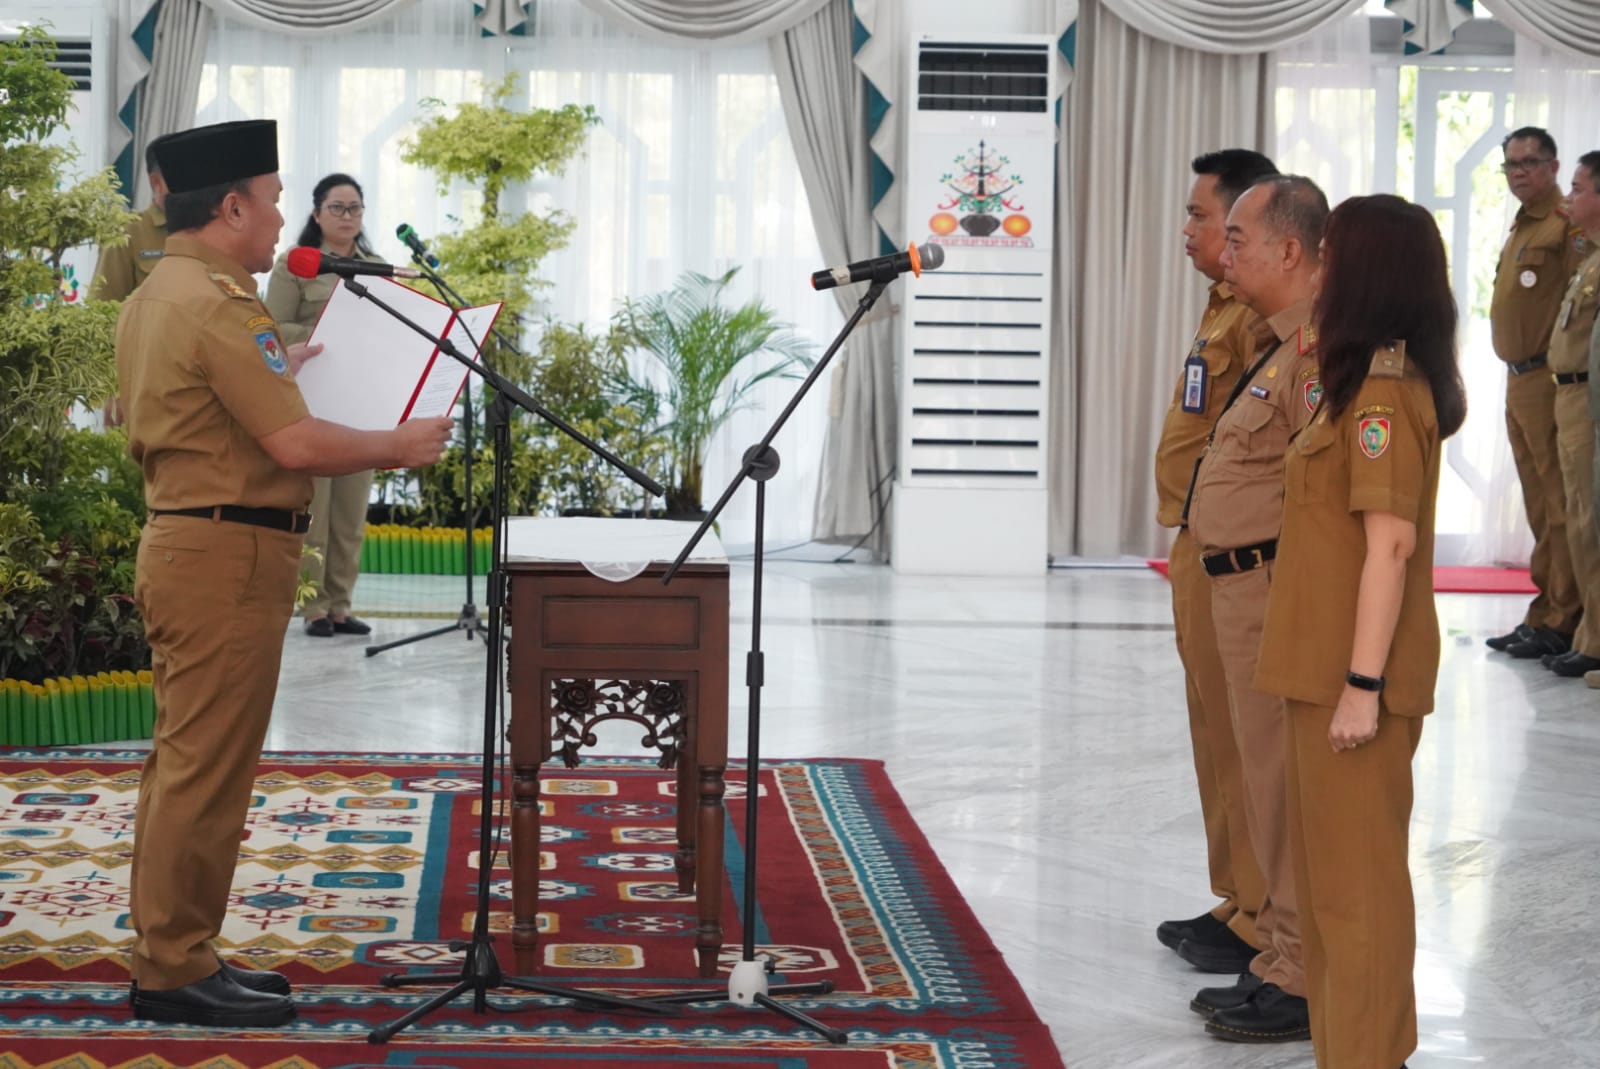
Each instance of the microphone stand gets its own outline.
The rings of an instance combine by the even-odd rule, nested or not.
[[[382,981],[385,987],[443,984],[452,985],[395,1020],[371,1030],[368,1043],[380,1044],[429,1014],[470,991],[475,1014],[488,1012],[487,992],[504,987],[569,999],[582,1008],[632,1010],[671,1015],[674,1010],[655,1001],[624,998],[504,974],[495,955],[488,917],[494,855],[498,848],[493,826],[497,716],[503,700],[503,645],[506,585],[503,567],[506,487],[508,472],[511,404],[543,418],[598,455],[656,497],[663,493],[660,485],[544,408],[526,393],[481,363],[462,354],[449,339],[437,337],[387,304],[351,275],[342,275],[344,286],[435,344],[495,390],[494,449],[495,459],[490,508],[492,525],[491,568],[487,578],[488,611],[479,838],[479,866],[474,924],[471,939],[450,946],[465,953],[460,971],[389,974]]]
[[[756,483],[751,646],[746,663],[748,702],[745,812],[746,858],[742,904],[743,936],[741,960],[733,967],[726,990],[689,991],[652,997],[657,1003],[688,1003],[725,1000],[739,1006],[761,1006],[816,1032],[835,1045],[848,1043],[848,1033],[827,1025],[771,997],[775,994],[828,994],[834,989],[831,981],[769,986],[768,974],[773,970],[772,958],[757,960],[755,952],[756,878],[758,863],[758,776],[760,764],[761,689],[765,680],[761,637],[766,484],[778,471],[780,460],[771,443],[847,337],[899,272],[892,264],[875,265],[871,283],[857,307],[761,440],[743,454],[743,464],[661,579],[668,585],[747,477]]]
[[[465,601],[456,621],[451,624],[380,644],[369,645],[364,648],[365,656],[369,658],[397,647],[464,630],[468,641],[487,634],[487,628],[479,615],[474,596],[475,550],[473,515],[474,418],[470,375],[464,385],[462,423],[464,446],[464,564],[466,588]],[[450,306],[456,309],[465,308],[466,302],[445,280],[432,270],[416,250],[412,250],[412,260]],[[478,352],[479,358],[487,364],[480,342],[472,336],[470,328],[463,322],[462,327]],[[508,348],[516,352],[515,347],[491,325],[491,332]]]

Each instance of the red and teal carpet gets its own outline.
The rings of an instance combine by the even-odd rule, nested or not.
[[[0,752],[0,1068],[208,1066],[214,1069],[507,1068],[529,1062],[637,1069],[648,1066],[730,1069],[1050,1069],[1061,1065],[1048,1031],[948,877],[876,761],[788,761],[763,768],[756,943],[779,963],[775,982],[833,981],[834,994],[786,1001],[851,1035],[848,1047],[834,1047],[766,1010],[697,1003],[673,1018],[579,1010],[560,1000],[505,991],[491,993],[489,1014],[476,1015],[465,997],[379,1047],[366,1044],[367,1031],[427,999],[429,991],[380,987],[387,971],[455,966],[448,943],[468,936],[474,919],[479,801],[476,758],[444,755],[268,754],[262,766],[221,949],[233,961],[283,972],[294,982],[300,1017],[284,1030],[245,1032],[152,1025],[132,1018],[126,1007],[127,875],[141,754],[133,752]],[[542,781],[541,981],[627,994],[726,986],[695,978],[693,899],[678,897],[673,867],[674,779],[648,759],[598,758],[576,771],[550,769]],[[730,769],[724,963],[740,957],[744,774]],[[504,845],[495,862],[491,926],[504,934],[509,921],[510,873]],[[496,946],[503,967],[513,967],[508,934]]]

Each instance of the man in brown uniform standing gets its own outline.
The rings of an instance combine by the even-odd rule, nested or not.
[[[1556,143],[1546,131],[1532,126],[1515,130],[1503,143],[1503,169],[1511,192],[1521,204],[1497,266],[1490,316],[1495,352],[1507,366],[1506,417],[1509,438],[1535,543],[1530,563],[1532,579],[1539,591],[1521,623],[1511,632],[1486,640],[1490,647],[1523,659],[1567,653],[1582,610],[1565,528],[1565,506],[1554,415],[1555,385],[1548,370],[1548,347],[1564,289],[1581,259],[1573,240],[1578,236],[1562,209]]]
[[[165,241],[169,235],[164,211],[167,187],[156,156],[157,147],[164,138],[157,138],[146,148],[145,161],[151,192],[151,204],[130,222],[126,230],[127,244],[100,249],[90,296],[97,300],[124,300],[148,277],[163,255]]]
[[[1206,837],[1211,888],[1221,903],[1193,919],[1165,921],[1157,929],[1158,939],[1201,969],[1241,973],[1261,946],[1255,924],[1266,889],[1249,840],[1239,759],[1211,615],[1211,581],[1200,566],[1198,551],[1182,518],[1185,496],[1201,452],[1223,405],[1256,345],[1252,331],[1261,320],[1238,300],[1223,279],[1226,215],[1238,196],[1259,178],[1278,173],[1269,159],[1249,149],[1228,149],[1200,156],[1191,163],[1195,177],[1186,206],[1185,250],[1197,270],[1211,281],[1208,304],[1179,373],[1156,452],[1157,522],[1178,529],[1168,560],[1177,646],[1185,670],[1189,725]]]
[[[1572,223],[1583,231],[1581,249],[1588,254],[1565,288],[1550,341],[1549,366],[1555,385],[1554,415],[1565,498],[1565,517],[1570,551],[1582,606],[1582,614],[1569,653],[1542,657],[1543,664],[1559,676],[1576,678],[1600,668],[1600,548],[1593,515],[1594,422],[1589,409],[1589,350],[1600,298],[1600,205],[1600,152],[1591,152],[1578,159],[1566,208]]]
[[[171,136],[156,147],[169,188],[167,215],[172,234],[149,278],[127,301],[118,322],[116,354],[120,392],[126,407],[130,454],[142,465],[148,517],[137,556],[135,596],[151,645],[158,716],[140,786],[130,887],[134,1013],[149,1020],[235,1027],[274,1027],[295,1015],[287,980],[278,973],[240,969],[222,962],[212,944],[223,923],[252,786],[275,694],[284,639],[293,604],[312,475],[433,463],[451,432],[449,419],[417,420],[387,432],[362,432],[310,417],[292,374],[308,351],[286,352],[255,293],[252,272],[268,271],[281,226],[275,123],[245,122],[206,127]]]
[[[1228,245],[1222,259],[1226,279],[1241,300],[1265,318],[1273,337],[1253,359],[1221,413],[1190,490],[1187,518],[1204,569],[1210,578],[1213,620],[1226,682],[1246,790],[1246,813],[1254,850],[1266,881],[1266,899],[1256,923],[1264,948],[1233,987],[1202,989],[1191,1007],[1208,1018],[1208,1033],[1241,1043],[1308,1039],[1310,1026],[1289,833],[1286,764],[1287,729],[1283,699],[1256,690],[1254,680],[1283,510],[1283,470],[1290,438],[1308,422],[1320,397],[1311,315],[1321,233],[1329,211],[1324,194],[1308,179],[1290,176],[1264,179],[1237,200],[1227,220]]]

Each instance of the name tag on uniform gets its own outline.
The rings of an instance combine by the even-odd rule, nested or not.
[[[1561,303],[1555,328],[1559,331],[1565,331],[1568,327],[1571,320],[1573,309],[1573,300],[1567,299]]]
[[[138,256],[141,259],[156,259],[161,258],[164,254],[164,249],[144,249],[139,251]]]
[[[1198,351],[1205,345],[1202,339],[1184,362],[1184,384],[1181,408],[1186,414],[1202,414],[1207,406],[1208,382],[1208,366]]]
[[[1252,385],[1249,389],[1250,394],[1255,397],[1261,399],[1266,399],[1270,396],[1267,388],[1259,385]]]

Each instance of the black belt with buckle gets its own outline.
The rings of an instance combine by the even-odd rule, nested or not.
[[[1201,561],[1209,576],[1218,576],[1255,570],[1275,559],[1277,540],[1273,539],[1262,543],[1209,555],[1202,556]]]
[[[167,510],[151,509],[150,516],[181,516],[203,518],[250,525],[298,534],[304,533],[309,529],[310,513],[271,508],[255,508],[231,505],[214,506]]]
[[[1569,373],[1552,373],[1552,378],[1557,385],[1579,384],[1588,382],[1590,376],[1588,371],[1581,371]]]
[[[1547,353],[1541,352],[1520,363],[1508,364],[1507,369],[1511,375],[1521,375],[1547,366]]]

